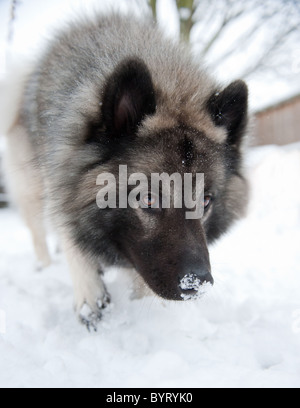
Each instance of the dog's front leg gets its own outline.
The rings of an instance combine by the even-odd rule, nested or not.
[[[63,250],[66,256],[69,266],[74,288],[75,306],[76,313],[80,321],[85,324],[88,330],[97,330],[97,325],[102,318],[103,312],[110,302],[110,297],[102,280],[101,275],[100,264],[86,255],[66,237],[63,237],[62,242]]]

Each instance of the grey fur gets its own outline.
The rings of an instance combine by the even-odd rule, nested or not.
[[[103,284],[95,283],[96,277],[90,278],[101,265],[119,264],[136,268],[153,290],[163,297],[177,299],[176,287],[179,276],[172,276],[171,269],[159,275],[157,263],[144,273],[144,264],[149,263],[155,254],[162,266],[171,264],[166,252],[170,252],[177,269],[180,262],[185,263],[184,256],[206,264],[207,274],[211,274],[206,243],[215,239],[231,225],[232,221],[240,217],[246,205],[247,185],[242,175],[241,136],[230,144],[226,143],[228,132],[222,119],[230,116],[227,111],[214,113],[214,109],[221,110],[222,101],[214,94],[223,91],[208,74],[195,63],[186,48],[165,39],[160,30],[151,22],[113,15],[75,23],[57,35],[37,64],[25,86],[18,120],[11,131],[11,139],[16,138],[16,129],[23,131],[31,152],[27,157],[43,191],[44,205],[63,240],[65,251],[70,260],[76,295],[76,305],[79,315],[81,308],[88,303],[92,316],[99,316],[98,304],[101,299],[101,309],[107,295]],[[110,214],[99,215],[95,207],[95,199],[97,191],[96,178],[102,172],[117,172],[118,164],[127,164],[132,172],[194,172],[204,172],[218,193],[218,200],[215,205],[214,222],[209,222],[210,212],[202,220],[186,225],[181,216],[177,217],[172,211],[158,224],[147,215],[139,216],[127,213],[115,213],[119,219],[127,219],[123,230],[109,230],[114,224]],[[123,62],[129,59],[141,61],[151,74],[156,102],[155,113],[145,116],[136,131],[136,140],[117,157],[108,158],[97,144],[87,142],[91,129],[95,128],[100,135],[105,131],[103,112],[105,89],[110,86],[108,80]],[[143,245],[134,253],[133,232],[140,229]],[[243,83],[235,83],[230,93],[247,94]],[[188,169],[182,165],[183,154],[188,155]],[[242,119],[239,132],[244,135],[246,122]],[[84,279],[90,279],[90,284],[84,284],[85,289],[78,288]],[[171,292],[165,289],[168,280],[173,281]],[[79,264],[90,277],[80,276]],[[126,242],[120,251],[120,236]],[[178,263],[175,258],[179,250],[182,257]],[[150,256],[141,257],[147,250]],[[166,230],[172,231],[170,238]],[[133,230],[128,230],[130,222]],[[93,285],[99,289],[89,289]]]

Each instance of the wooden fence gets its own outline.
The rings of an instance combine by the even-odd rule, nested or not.
[[[255,116],[254,136],[253,145],[261,145],[272,144],[283,145],[291,143],[300,142],[300,95],[257,113]]]

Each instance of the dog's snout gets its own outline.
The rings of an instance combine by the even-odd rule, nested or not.
[[[197,298],[204,294],[209,286],[211,286],[214,284],[214,280],[209,269],[201,269],[190,271],[183,276],[180,280],[179,287],[181,294],[181,299],[186,300]]]

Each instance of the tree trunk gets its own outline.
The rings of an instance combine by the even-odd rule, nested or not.
[[[178,10],[180,18],[180,27],[181,39],[186,42],[190,43],[190,36],[194,23],[193,18],[195,11],[195,0],[176,0]]]

